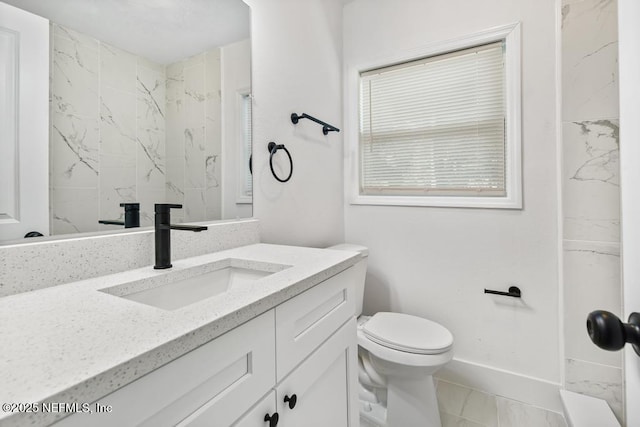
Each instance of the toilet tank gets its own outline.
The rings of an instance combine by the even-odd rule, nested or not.
[[[361,258],[353,267],[356,271],[356,282],[354,282],[356,303],[356,318],[362,314],[365,282],[368,254],[368,248],[358,245],[344,243],[329,247],[326,249],[340,250],[359,253]]]

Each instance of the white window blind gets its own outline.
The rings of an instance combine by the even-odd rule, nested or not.
[[[251,95],[247,94],[242,96],[242,139],[243,165],[241,170],[244,170],[243,177],[242,196],[247,197],[252,197],[252,175],[249,168],[249,164],[252,152],[252,108]]]
[[[498,197],[506,195],[506,140],[504,41],[490,44],[360,73],[360,195],[442,196],[487,196]]]

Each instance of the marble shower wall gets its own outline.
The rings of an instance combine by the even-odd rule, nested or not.
[[[123,217],[123,208],[119,207],[120,202],[141,202],[141,225],[153,225],[153,203],[165,202],[165,153],[165,67],[56,24],[52,24],[51,44],[52,48],[51,86],[50,189],[51,234],[64,234],[122,227],[98,225],[98,219],[118,219]]]
[[[217,48],[167,66],[167,115],[166,119],[167,139],[167,198],[169,202],[183,204],[182,216],[176,211],[176,220],[196,221],[221,219],[221,82],[220,49]]]
[[[588,313],[596,309],[608,310],[618,315],[622,315],[622,290],[620,272],[620,229],[619,138],[617,35],[617,0],[562,0],[562,39],[563,195],[563,241],[565,364],[565,389],[605,399],[620,421],[624,420],[622,352],[606,352],[592,344],[587,335],[585,324]]]

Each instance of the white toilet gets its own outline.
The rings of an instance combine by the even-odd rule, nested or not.
[[[441,427],[441,424],[432,374],[452,359],[453,336],[446,328],[430,320],[405,314],[381,312],[370,317],[361,316],[368,254],[368,248],[349,244],[339,244],[328,249],[359,252],[362,258],[354,267],[358,270],[358,281],[356,285],[356,307],[358,319],[358,347],[360,394],[360,418],[362,427]]]

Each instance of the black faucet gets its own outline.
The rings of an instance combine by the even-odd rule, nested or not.
[[[140,217],[139,213],[140,209],[140,203],[120,203],[120,207],[124,207],[125,214],[124,215],[124,221],[116,220],[101,220],[97,221],[101,224],[118,225],[124,225],[124,228],[134,228],[140,226]]]
[[[207,230],[207,226],[174,225],[170,224],[170,208],[182,209],[182,205],[178,204],[155,204],[155,262],[154,269],[167,269],[172,267],[171,260],[171,250],[170,229],[198,232]]]

